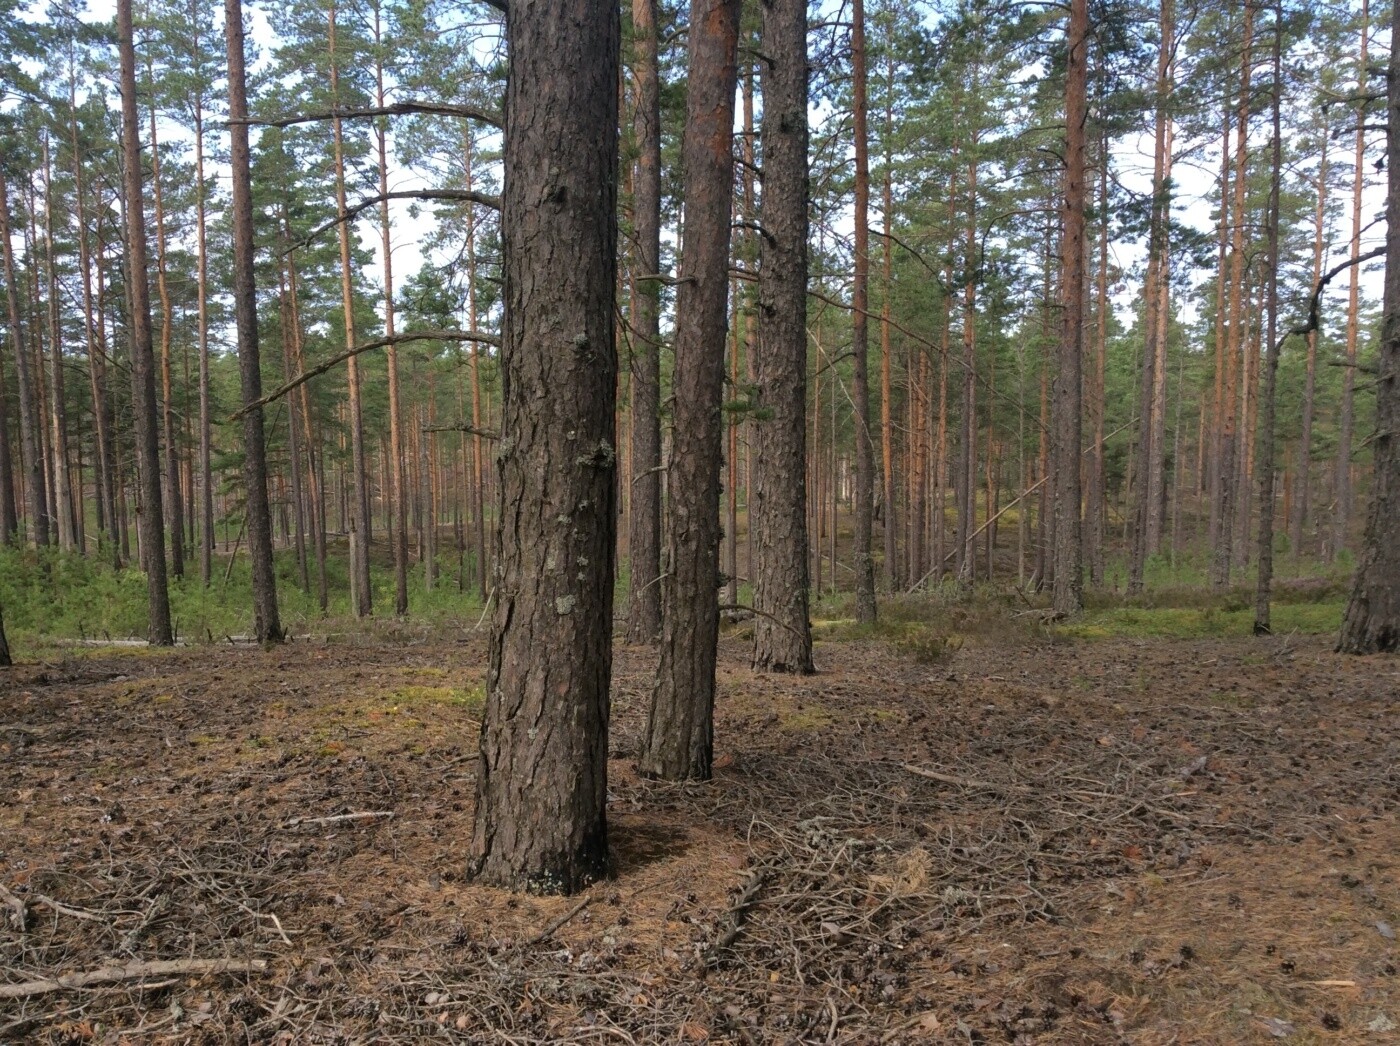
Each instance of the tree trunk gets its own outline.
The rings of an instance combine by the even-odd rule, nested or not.
[[[16,541],[18,534],[18,520],[16,506],[13,461],[9,435],[8,394],[3,353],[0,351],[0,545],[10,545]]]
[[[125,196],[130,301],[132,307],[130,345],[133,391],[133,410],[138,458],[141,500],[139,516],[140,544],[148,580],[149,640],[152,645],[174,645],[166,575],[154,355],[151,322],[139,135],[136,108],[136,85],[132,19],[132,0],[117,0],[122,109],[123,181]]]
[[[808,204],[808,89],[805,0],[771,0],[764,8],[760,48],[767,59],[762,65],[763,112],[762,139],[764,186],[759,271],[757,396],[762,418],[753,425],[754,472],[751,478],[750,525],[754,540],[754,643],[752,662],[755,670],[802,673],[813,671],[809,614],[805,471],[807,335],[806,320]]]
[[[1241,86],[1235,125],[1236,137],[1232,243],[1230,263],[1229,314],[1228,333],[1223,360],[1224,378],[1223,400],[1219,412],[1221,450],[1215,479],[1218,522],[1212,567],[1212,585],[1218,589],[1227,588],[1230,582],[1232,564],[1238,458],[1237,419],[1238,372],[1245,343],[1245,320],[1246,292],[1244,271],[1249,104],[1254,6],[1246,5],[1244,13],[1244,34],[1241,61]]]
[[[1303,395],[1301,428],[1297,469],[1297,495],[1294,501],[1294,511],[1290,520],[1289,540],[1291,552],[1295,559],[1302,555],[1303,537],[1311,512],[1312,476],[1312,447],[1315,412],[1318,332],[1314,330],[1307,333],[1305,383]],[[1326,223],[1328,172],[1328,146],[1330,138],[1330,127],[1324,117],[1321,139],[1321,156],[1319,162],[1315,216],[1313,262],[1310,283],[1314,287],[1322,277]]]
[[[1056,460],[1055,477],[1055,586],[1053,604],[1057,614],[1077,614],[1084,606],[1084,548],[1081,542],[1082,507],[1080,494],[1079,461],[1083,422],[1081,411],[1084,334],[1084,209],[1085,195],[1084,126],[1087,115],[1085,100],[1089,22],[1088,0],[1070,0],[1068,62],[1065,83],[1065,183],[1064,230],[1060,243],[1061,296],[1064,308],[1064,332],[1059,345],[1059,369],[1055,384],[1054,419]]]
[[[361,396],[361,380],[358,358],[352,355],[348,362],[347,401],[351,439],[353,502],[349,520],[351,561],[351,595],[355,614],[360,617],[372,615],[372,595],[369,558],[370,506]],[[356,333],[350,247],[351,224],[347,219],[347,208],[341,119],[337,117],[332,120],[341,278],[341,293],[346,349],[356,346]],[[332,2],[329,9],[329,31],[330,85],[333,104],[338,104],[339,78],[336,54],[336,4]]]
[[[41,424],[30,355],[23,334],[9,217],[8,184],[0,164],[0,252],[3,258],[10,337],[14,352],[18,395],[21,445],[20,449],[26,499],[27,526],[30,537],[37,548],[49,545],[50,535],[44,463],[41,444]]]
[[[661,143],[657,0],[633,0],[632,10],[636,55],[637,99],[632,121],[638,154],[634,176],[635,274],[633,281],[633,338],[631,378],[631,486],[629,494],[629,588],[627,640],[633,643],[655,643],[661,628],[660,548],[661,538],[660,324]]]
[[[1257,636],[1271,634],[1270,606],[1273,566],[1275,478],[1276,381],[1281,349],[1277,336],[1280,189],[1282,163],[1281,122],[1282,69],[1281,62],[1283,23],[1282,0],[1275,0],[1272,50],[1273,82],[1271,86],[1272,128],[1271,164],[1267,224],[1266,356],[1264,365],[1259,424],[1261,433],[1256,467],[1259,478],[1258,570],[1256,588],[1254,632]]]
[[[45,266],[47,282],[47,305],[50,348],[49,412],[50,438],[53,466],[55,515],[60,549],[70,553],[77,548],[75,518],[70,468],[62,330],[54,239],[52,177],[49,136],[45,133],[42,140],[45,186]]]
[[[269,500],[263,410],[255,405],[262,395],[255,284],[254,238],[244,61],[244,35],[241,0],[225,0],[231,152],[231,217],[233,237],[233,291],[243,412],[244,470],[247,538],[252,571],[255,639],[264,645],[283,641],[277,601]]]
[[[574,893],[607,874],[606,785],[615,539],[615,341],[617,125],[620,24],[618,5],[597,0],[513,0],[507,17],[510,66],[505,112],[502,220],[504,299],[497,584],[470,864],[471,874],[488,883],[546,893]]]
[[[4,627],[3,614],[3,608],[0,608],[0,667],[7,667],[13,664],[12,658]]]
[[[171,553],[171,572],[177,579],[184,576],[183,528],[183,509],[180,482],[179,450],[175,438],[175,415],[171,363],[173,328],[173,306],[168,287],[168,258],[156,105],[153,97],[150,112],[150,120],[153,205],[155,212],[157,244],[157,289],[161,313],[160,353],[162,434],[164,453],[163,497],[168,519],[168,531]],[[155,76],[152,64],[148,57],[148,76],[154,92]]]
[[[1220,510],[1220,480],[1224,447],[1224,377],[1228,361],[1226,342],[1226,320],[1228,312],[1228,266],[1231,235],[1231,151],[1230,144],[1232,121],[1229,90],[1224,90],[1222,107],[1222,154],[1220,178],[1220,218],[1217,249],[1216,310],[1214,329],[1214,380],[1210,434],[1210,448],[1206,480],[1209,503],[1207,534],[1207,555],[1212,565],[1221,527]]]
[[[1382,333],[1376,385],[1376,431],[1373,437],[1373,485],[1370,509],[1358,567],[1338,644],[1339,651],[1358,655],[1400,650],[1400,0],[1393,11],[1391,52],[1388,73],[1386,166],[1388,181],[1386,258]]]
[[[1090,585],[1098,587],[1104,583],[1106,526],[1106,471],[1105,448],[1107,321],[1110,307],[1108,291],[1109,239],[1109,193],[1110,142],[1106,128],[1101,138],[1100,157],[1099,213],[1100,222],[1096,279],[1095,339],[1089,410],[1093,425],[1092,447],[1087,472],[1085,535],[1087,565]],[[1021,516],[1024,521],[1027,514],[1023,509]]]
[[[869,184],[867,77],[864,0],[852,0],[852,27],[851,31],[855,176],[854,180],[853,309],[853,396],[855,416],[855,544],[853,552],[857,622],[864,624],[874,623],[877,614],[872,543],[874,480],[873,440],[870,423],[868,366]]]
[[[1353,507],[1352,468],[1353,437],[1355,420],[1354,401],[1359,323],[1359,298],[1363,195],[1365,170],[1366,118],[1365,106],[1358,105],[1353,176],[1351,259],[1346,335],[1346,364],[1343,369],[1337,456],[1335,470],[1335,499],[1334,535],[1329,551],[1329,560],[1349,545]],[[1358,91],[1365,91],[1368,83],[1369,0],[1362,0],[1361,29],[1358,64]]]
[[[643,774],[670,780],[710,778],[713,750],[713,709],[718,628],[719,524],[724,352],[734,166],[732,140],[737,73],[736,60],[740,0],[693,0],[690,20],[687,113],[683,140],[685,221],[676,317],[674,420],[668,478],[667,574],[662,581],[663,614],[661,656],[638,767]]]
[[[973,546],[976,516],[977,464],[976,383],[976,286],[978,263],[978,233],[976,217],[977,179],[978,168],[975,139],[968,165],[964,300],[963,305],[963,393],[957,483],[956,559],[959,585],[971,588],[975,574],[975,556]]]

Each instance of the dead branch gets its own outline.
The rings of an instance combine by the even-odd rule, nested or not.
[[[758,872],[751,878],[727,913],[727,927],[705,950],[700,961],[705,965],[714,965],[725,951],[730,948],[737,939],[747,918],[748,911],[755,903],[767,879],[767,872]]]
[[[223,973],[261,973],[267,969],[267,961],[260,960],[211,959],[187,959],[131,963],[13,984],[0,985],[0,999],[26,998],[57,991],[80,989],[96,985],[111,984],[154,977],[183,976],[204,976]]]
[[[501,433],[466,424],[453,424],[455,425],[425,426],[421,431],[430,433],[435,432],[459,432],[477,436],[489,440],[499,440]]]
[[[552,920],[541,930],[526,941],[525,946],[531,946],[541,943],[574,918],[592,903],[593,895],[589,894],[584,897],[566,912]]]
[[[988,791],[1003,792],[1027,793],[1031,790],[1020,785],[987,782],[961,776],[943,773],[909,764],[901,764],[903,769],[918,776],[931,780],[956,786]]]
[[[414,114],[451,116],[475,119],[497,128],[503,127],[502,115],[475,106],[410,100],[379,107],[340,107],[272,119],[248,118],[229,120],[229,124],[284,128],[298,124],[338,119],[355,119]]]
[[[271,392],[250,404],[244,406],[229,417],[231,421],[236,420],[251,411],[265,406],[281,398],[308,381],[365,352],[388,346],[418,341],[450,340],[455,341],[474,341],[496,346],[501,344],[496,336],[479,332],[471,332],[456,330],[427,330],[401,334],[365,343],[337,354],[298,375]]]
[[[367,819],[386,818],[394,816],[393,811],[367,811],[315,818],[297,817],[281,823],[278,827],[282,829],[311,825],[322,825]]]

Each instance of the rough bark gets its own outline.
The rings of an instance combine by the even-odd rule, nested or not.
[[[262,395],[255,282],[254,240],[248,124],[236,122],[247,115],[243,29],[241,0],[225,0],[231,152],[231,216],[234,248],[233,292],[242,399],[243,404],[254,404]],[[252,571],[255,639],[264,644],[283,641],[277,602],[263,412],[258,406],[242,414],[247,537]]]
[[[851,48],[852,52],[854,159],[854,229],[852,303],[853,345],[852,392],[854,405],[855,443],[854,539],[853,564],[855,571],[856,617],[860,624],[874,623],[877,614],[872,543],[874,485],[874,451],[870,420],[868,364],[869,202],[868,116],[864,0],[852,0]]]
[[[149,612],[148,637],[152,645],[174,645],[166,572],[154,355],[149,292],[147,281],[148,266],[139,136],[136,107],[136,87],[131,0],[118,0],[118,36],[122,106],[123,181],[126,211],[128,280],[131,308],[130,345],[133,391],[133,408],[140,491],[139,532],[141,555],[147,575]]]
[[[470,873],[488,883],[541,892],[576,892],[607,873],[606,780],[616,522],[614,414],[617,367],[614,325],[620,23],[618,6],[605,0],[512,0],[507,17],[510,70],[507,90],[502,221],[504,304],[496,597],[477,783],[477,812],[471,847]]]
[[[1372,439],[1374,470],[1370,511],[1351,597],[1346,611],[1337,649],[1346,653],[1369,654],[1400,649],[1400,0],[1396,2],[1394,14],[1388,84],[1388,124],[1386,158],[1388,184],[1386,254],[1382,334],[1376,388],[1376,431]]]
[[[713,750],[713,710],[718,629],[719,524],[724,358],[734,161],[732,144],[737,80],[736,56],[740,0],[693,0],[690,20],[687,113],[683,138],[685,223],[676,324],[672,447],[668,466],[667,573],[662,582],[663,617],[660,662],[638,765],[641,773],[670,780],[710,778]]]
[[[806,320],[808,205],[808,81],[806,45],[807,9],[805,0],[772,0],[764,6],[760,48],[767,59],[762,65],[764,182],[759,272],[757,399],[762,418],[753,425],[754,471],[751,480],[750,522],[754,539],[754,643],[752,663],[756,670],[801,673],[813,671],[809,611],[805,473],[807,335]]]
[[[1066,104],[1066,172],[1061,249],[1063,324],[1053,407],[1057,454],[1054,498],[1055,534],[1053,609],[1060,614],[1076,614],[1083,606],[1083,565],[1080,460],[1082,436],[1082,355],[1084,299],[1084,251],[1086,184],[1085,143],[1088,17],[1086,0],[1071,0],[1067,55]]]
[[[629,586],[627,640],[633,643],[655,643],[661,628],[660,550],[661,546],[660,302],[660,276],[661,188],[661,143],[657,0],[633,0],[632,13],[635,40],[637,97],[633,117],[633,131],[638,152],[634,175],[635,274],[633,279],[632,322],[630,449],[632,478],[629,493]]]

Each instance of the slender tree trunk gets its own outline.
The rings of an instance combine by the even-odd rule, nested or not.
[[[1261,435],[1257,462],[1260,510],[1258,537],[1258,569],[1256,591],[1254,629],[1256,635],[1271,634],[1271,601],[1275,508],[1276,381],[1281,349],[1277,336],[1280,186],[1282,167],[1281,121],[1282,73],[1281,58],[1283,25],[1282,0],[1275,0],[1272,57],[1272,131],[1270,185],[1267,222],[1266,305],[1267,325],[1260,422]]]
[[[1100,222],[1096,279],[1096,324],[1093,368],[1090,387],[1090,414],[1093,425],[1093,441],[1087,473],[1088,489],[1086,496],[1086,549],[1090,584],[1095,587],[1103,586],[1105,571],[1106,514],[1107,508],[1105,442],[1107,336],[1107,322],[1110,305],[1108,293],[1109,235],[1109,188],[1110,145],[1107,129],[1101,139],[1099,200]]]
[[[310,522],[317,567],[317,594],[319,607],[323,614],[328,610],[327,541],[326,505],[324,475],[324,450],[319,457],[316,451],[318,445],[314,431],[310,395],[310,382],[302,384],[296,393],[300,406],[300,416],[307,456],[307,479],[309,487]],[[286,257],[290,327],[290,343],[295,369],[299,372],[305,369],[300,316],[298,279],[294,252],[289,252]],[[283,236],[291,242],[291,227],[284,203],[281,209]]]
[[[750,526],[754,539],[754,600],[755,608],[753,665],[756,670],[803,673],[813,671],[808,598],[805,468],[807,340],[806,317],[808,214],[808,82],[806,45],[807,9],[805,0],[773,0],[764,7],[760,48],[767,59],[762,65],[764,189],[759,269],[757,397],[764,418],[753,426],[754,472],[751,478]]]
[[[958,583],[967,588],[973,584],[975,573],[974,539],[976,515],[977,464],[976,383],[976,286],[978,263],[978,244],[976,214],[978,164],[975,150],[978,142],[974,139],[973,150],[968,163],[966,240],[965,259],[966,270],[963,300],[963,391],[957,486],[957,523],[956,528]]]
[[[41,444],[41,424],[30,355],[23,334],[10,225],[8,187],[3,168],[0,163],[0,252],[3,256],[10,338],[14,353],[19,406],[21,464],[23,469],[28,533],[36,547],[47,546],[50,540],[44,462]]]
[[[1345,615],[1338,646],[1341,652],[1367,654],[1400,649],[1400,0],[1392,14],[1392,43],[1388,72],[1386,169],[1388,181],[1387,218],[1388,223],[1382,332],[1376,389],[1376,431],[1372,441],[1374,468],[1370,511],[1352,594]]]
[[[1246,292],[1244,270],[1248,133],[1254,6],[1245,6],[1243,43],[1241,61],[1241,86],[1236,119],[1235,171],[1228,335],[1225,347],[1223,402],[1220,409],[1221,447],[1216,485],[1219,518],[1212,568],[1212,585],[1218,589],[1228,587],[1231,575],[1236,508],[1236,490],[1239,447],[1236,430],[1238,370],[1245,342],[1245,318]]]
[[[1061,251],[1063,321],[1054,404],[1054,427],[1057,453],[1054,502],[1056,542],[1053,608],[1059,614],[1077,614],[1083,607],[1083,571],[1081,530],[1082,358],[1084,294],[1085,174],[1085,142],[1088,16],[1086,0],[1071,0],[1066,85],[1066,183]]]
[[[685,223],[676,318],[674,418],[668,480],[667,573],[662,582],[663,618],[660,662],[638,765],[643,774],[670,780],[710,778],[713,752],[713,710],[718,629],[719,509],[724,352],[733,191],[733,135],[739,0],[693,0],[690,21],[687,114],[683,140]]]
[[[361,379],[358,358],[353,355],[348,362],[348,405],[351,440],[353,495],[350,517],[351,585],[352,601],[356,615],[362,617],[372,614],[372,596],[369,565],[370,499],[361,398]],[[341,276],[341,294],[346,349],[356,346],[356,334],[350,246],[351,224],[347,219],[347,208],[341,119],[337,116],[332,122]],[[339,104],[339,77],[336,52],[336,3],[332,2],[329,9],[330,86],[333,104]]]
[[[280,624],[273,557],[272,523],[269,504],[263,409],[253,406],[262,396],[255,282],[255,258],[249,146],[244,60],[244,35],[241,0],[225,0],[228,84],[231,150],[231,216],[233,236],[233,291],[241,385],[247,539],[252,571],[255,639],[262,644],[279,643],[284,639]]]
[[[627,638],[631,643],[655,643],[661,628],[660,546],[661,539],[660,322],[661,140],[657,0],[633,0],[632,11],[635,42],[637,97],[633,117],[633,131],[638,152],[634,177],[635,275],[633,281],[633,343],[631,367],[631,487],[629,493],[629,588]]]
[[[0,545],[8,546],[16,541],[18,536],[18,518],[16,506],[13,460],[9,432],[8,393],[3,352],[0,350]]]
[[[883,526],[884,548],[883,578],[886,590],[892,593],[903,584],[904,575],[899,560],[898,540],[900,516],[897,510],[894,440],[891,330],[892,262],[892,232],[893,198],[892,194],[893,78],[893,47],[887,46],[886,104],[884,126],[884,168],[882,182],[882,219],[884,226],[882,261],[883,267],[883,286],[880,329],[881,357],[881,435],[882,473],[885,505]]]
[[[1311,512],[1312,480],[1312,448],[1315,413],[1318,331],[1312,330],[1306,336],[1306,364],[1297,470],[1297,492],[1290,524],[1289,544],[1295,559],[1302,555],[1303,537]],[[1330,127],[1324,117],[1318,174],[1312,273],[1310,283],[1314,287],[1322,277],[1329,173],[1327,150],[1330,138]]]
[[[132,0],[117,0],[122,110],[123,172],[127,228],[127,251],[131,306],[130,354],[132,367],[133,401],[141,494],[139,521],[141,550],[148,579],[149,640],[152,645],[174,645],[166,575],[154,355],[151,322],[139,135],[136,108],[136,84],[132,21]]]
[[[877,614],[872,543],[874,480],[873,440],[870,423],[868,366],[869,184],[867,77],[864,0],[852,0],[852,27],[851,31],[855,176],[854,180],[853,313],[853,395],[855,414],[856,477],[854,501],[855,531],[853,562],[856,573],[856,618],[862,624],[874,623]]]
[[[4,628],[3,613],[3,608],[0,608],[0,667],[8,667],[13,663],[10,649]]]
[[[616,544],[614,418],[617,370],[613,313],[616,282],[616,198],[620,19],[617,5],[596,0],[514,0],[506,19],[510,69],[506,101],[502,220],[504,303],[497,584],[470,864],[472,874],[489,883],[547,893],[572,893],[607,875],[606,807],[613,580]]]
[[[1346,335],[1346,364],[1343,369],[1337,456],[1335,470],[1335,499],[1334,536],[1329,551],[1329,559],[1349,546],[1354,495],[1352,487],[1352,457],[1355,420],[1354,401],[1359,322],[1359,299],[1361,238],[1365,161],[1366,112],[1364,106],[1358,106],[1353,175],[1351,259]],[[1358,63],[1358,91],[1365,92],[1368,80],[1369,1],[1362,0],[1362,24]]]
[[[1224,377],[1229,360],[1226,337],[1226,320],[1228,312],[1228,266],[1231,235],[1231,151],[1230,144],[1232,121],[1229,90],[1225,90],[1222,107],[1222,154],[1220,180],[1220,217],[1217,252],[1216,309],[1214,328],[1214,382],[1210,439],[1211,444],[1206,481],[1209,500],[1206,559],[1213,564],[1221,526],[1220,481],[1224,448]]]
[[[47,306],[50,349],[49,411],[50,439],[53,467],[55,516],[60,549],[70,553],[77,548],[70,465],[62,331],[54,239],[52,177],[49,134],[45,131],[42,142],[45,183],[45,265],[47,284]]]

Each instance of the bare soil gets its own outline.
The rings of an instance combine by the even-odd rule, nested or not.
[[[798,680],[751,674],[742,634],[722,642],[716,780],[684,787],[643,781],[631,769],[654,664],[650,651],[622,648],[617,656],[609,815],[617,874],[581,899],[517,897],[463,882],[485,651],[480,637],[298,643],[275,651],[213,646],[165,653],[101,651],[0,672],[0,1039],[3,1043],[687,1043],[1095,1043],[1400,1042],[1400,660],[1340,658],[1320,639],[1060,643],[1007,627],[1004,635],[922,664],[875,640],[818,644],[819,675]],[[219,958],[267,963],[254,973],[167,973],[81,989],[7,988],[124,963]]]

